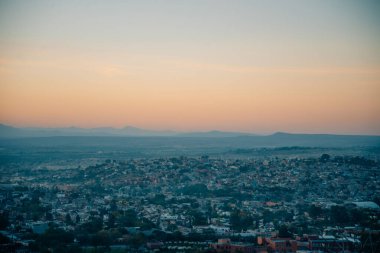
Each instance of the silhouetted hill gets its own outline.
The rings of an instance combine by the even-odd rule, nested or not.
[[[107,145],[129,144],[131,141],[147,148],[151,145],[170,147],[193,147],[236,148],[300,146],[305,147],[343,147],[366,146],[380,146],[380,136],[356,135],[311,134],[292,134],[280,132],[271,135],[263,136],[248,133],[215,131],[203,132],[194,132],[182,133],[171,131],[157,131],[142,129],[130,126],[123,128],[93,128],[89,129],[72,127],[66,128],[17,128],[5,125],[0,125],[0,139],[7,140],[32,138],[29,140],[22,140],[26,143],[35,142],[37,143],[46,141],[47,137],[52,144],[66,143],[69,144],[79,140],[84,145],[89,144],[93,145],[93,141]]]
[[[216,138],[225,137],[231,137],[250,136],[255,136],[255,134],[238,132],[226,132],[214,130],[215,131],[199,132],[194,132],[182,133],[178,133],[177,136],[184,137],[212,137]]]
[[[99,128],[80,128],[76,127],[60,128],[17,128],[10,126],[5,125],[1,124],[0,127],[0,138],[13,138],[36,137],[46,137],[69,136],[141,136],[172,136],[178,133],[171,131],[155,131],[137,128],[135,127],[129,126],[122,128],[103,127]]]

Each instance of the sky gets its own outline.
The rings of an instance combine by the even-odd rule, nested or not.
[[[19,127],[123,127],[127,125],[149,129],[187,131],[206,131],[210,130],[241,131],[263,134],[279,131],[298,133],[380,134],[380,14],[380,2],[365,0],[289,0],[277,1],[173,0],[105,1],[0,0],[0,123]]]

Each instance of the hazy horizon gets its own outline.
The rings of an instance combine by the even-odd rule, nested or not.
[[[290,132],[279,130],[271,132],[253,132],[234,130],[229,130],[225,131],[218,129],[207,129],[193,130],[185,131],[187,130],[165,129],[157,129],[140,127],[127,124],[121,127],[106,126],[90,127],[81,127],[73,125],[69,126],[46,127],[42,126],[16,126],[12,125],[4,124],[0,121],[0,126],[10,127],[20,129],[46,130],[55,130],[59,129],[66,130],[72,129],[89,130],[105,130],[109,129],[116,130],[131,130],[143,131],[142,134],[144,137],[144,131],[153,133],[147,136],[159,136],[161,135],[154,135],[154,133],[160,133],[165,134],[161,136],[176,136],[176,135],[183,136],[183,134],[201,134],[213,133],[229,134],[227,133],[235,134],[244,134],[256,136],[268,136],[281,133],[283,134],[306,135],[326,135],[359,136],[380,136],[380,134],[350,133],[342,133],[324,132],[326,133],[318,132]],[[167,135],[171,133],[173,135]]]
[[[265,134],[278,132],[380,135],[380,15],[379,1],[303,1],[299,0],[281,1],[118,1],[16,1],[0,1],[0,123],[17,127],[71,127],[93,128],[106,126],[120,128],[127,125],[150,130],[170,130],[184,132],[209,131],[213,130]]]

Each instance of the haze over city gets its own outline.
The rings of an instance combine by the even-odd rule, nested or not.
[[[123,127],[127,125],[156,130],[195,131],[219,130],[248,132],[262,134],[280,131],[298,133],[323,133],[380,135],[380,22],[378,1],[294,1],[0,1],[0,123],[19,127]]]

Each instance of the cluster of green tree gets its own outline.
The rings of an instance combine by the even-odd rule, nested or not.
[[[190,209],[187,214],[193,216],[192,225],[197,226],[207,225],[208,223],[207,219],[206,214],[200,212],[196,209]]]
[[[180,188],[180,193],[184,194],[185,195],[203,197],[231,197],[237,200],[243,201],[246,200],[250,200],[252,199],[252,195],[247,193],[246,194],[242,193],[231,187],[226,187],[221,189],[213,190],[209,190],[206,185],[202,184],[193,184],[195,185],[186,186],[181,189]],[[289,192],[286,192],[282,194],[286,194]]]
[[[8,212],[3,212],[5,211],[1,212],[0,213],[0,230],[5,230],[6,228],[9,224],[9,216]]]
[[[284,225],[281,225],[278,230],[278,237],[285,238],[292,238],[293,234],[291,231],[291,230],[288,226]]]
[[[80,243],[81,245],[92,246],[108,246],[112,244],[117,242],[117,238],[120,238],[122,235],[127,233],[127,231],[126,230],[118,229],[111,229],[107,230],[101,230],[97,232],[92,234],[80,233],[75,233],[76,237]]]
[[[261,216],[261,219],[263,219],[264,223],[273,222],[277,223],[278,222],[289,222],[293,220],[293,215],[295,215],[291,212],[288,212],[284,210],[274,211],[274,212],[267,210],[269,209],[264,209]]]
[[[81,233],[80,232],[88,234],[92,234],[96,233],[102,229],[103,227],[103,221],[101,218],[97,217],[91,216],[89,221],[81,225],[77,228],[77,232]]]
[[[182,194],[186,195],[190,195],[202,197],[209,196],[210,194],[210,193],[206,185],[204,184],[193,184],[195,185],[191,185],[183,187],[180,191]]]
[[[361,236],[360,241],[361,239],[361,247],[360,252],[380,252],[380,234],[377,230],[376,232],[372,231],[364,231]]]
[[[357,224],[359,225],[372,227],[374,225],[374,221],[371,218],[371,211],[357,208],[349,208],[345,206],[336,205],[338,206],[333,206],[329,209],[324,209],[320,207],[315,205],[311,205],[308,211],[311,218],[315,219],[316,218],[325,218],[325,222],[334,225],[353,225]]]
[[[231,187],[223,187],[223,188],[212,191],[212,195],[216,197],[232,197],[234,194],[235,189]]]
[[[139,218],[134,210],[131,209],[123,212],[114,212],[115,220],[115,225],[116,223],[118,227],[139,227],[143,230],[152,229],[152,228],[156,228],[156,225],[149,220],[145,218]]]
[[[376,165],[376,162],[373,160],[362,157],[356,156],[357,157],[349,158],[347,162],[351,164],[363,166],[368,167],[372,167]]]
[[[291,189],[286,187],[276,186],[264,186],[260,188],[260,192],[266,195],[267,197],[266,201],[267,200],[276,201],[284,201],[289,202],[293,200],[294,190]]]
[[[0,233],[0,245],[5,244],[7,244],[11,242],[11,240],[7,237]]]
[[[37,236],[35,242],[30,245],[30,250],[34,252],[47,252],[62,253],[75,252],[73,253],[81,252],[80,246],[74,243],[74,234],[70,232],[67,232],[54,226],[55,225],[50,225],[47,231],[43,234]]]
[[[239,166],[239,171],[242,173],[244,173],[255,170],[256,168],[257,167],[253,166],[253,164],[244,164],[246,165]]]
[[[48,230],[43,235],[35,235],[30,239],[35,239],[35,243],[30,245],[30,250],[38,252],[82,252],[81,246],[90,246],[95,247],[96,252],[107,252],[111,249],[108,247],[112,244],[117,243],[117,239],[127,234],[125,243],[132,247],[136,247],[140,246],[148,240],[155,238],[153,237],[146,237],[143,233],[129,234],[125,227],[132,226],[139,226],[142,230],[152,228],[156,225],[145,219],[139,219],[133,210],[129,210],[121,215],[116,215],[114,222],[115,222],[114,227],[106,226],[101,218],[96,216],[91,216],[89,221],[79,226],[72,232],[68,232],[61,229],[52,223],[49,226]],[[74,244],[74,238],[78,241]]]
[[[253,228],[254,217],[249,214],[249,213],[236,209],[231,213],[230,220],[231,228],[235,230],[236,231],[244,231],[248,229]]]
[[[349,209],[344,206],[332,206],[328,214],[330,217],[330,221],[338,225],[356,224],[365,225],[370,225],[370,219],[369,215],[365,211],[355,208],[351,208]]]
[[[330,160],[337,163],[342,163],[356,165],[367,167],[372,167],[377,165],[376,161],[364,157],[358,156],[353,157],[349,156],[336,156],[332,159],[329,158],[331,157],[327,154],[323,154],[321,158],[321,160],[323,156],[326,157],[328,156],[328,158],[326,161]]]
[[[151,198],[147,201],[149,201],[149,203],[157,205],[162,205],[163,207],[166,203],[165,199],[165,195],[161,194],[157,194],[152,198]]]
[[[26,219],[31,219],[35,221],[42,219],[46,214],[47,213],[51,211],[51,207],[42,205],[40,200],[39,199],[39,195],[35,195],[30,199],[24,199],[21,203],[20,211],[28,214]]]
[[[149,229],[157,227],[152,222],[144,218],[138,218],[136,212],[133,210],[128,210],[124,212],[120,211],[116,211],[109,214],[109,219],[105,224],[100,217],[95,216],[91,216],[89,221],[81,225],[77,228],[77,232],[81,234],[94,234],[102,230],[105,226],[109,228],[114,228],[135,227],[139,227],[142,229]]]
[[[379,205],[380,207],[380,196],[374,196],[372,201]]]

